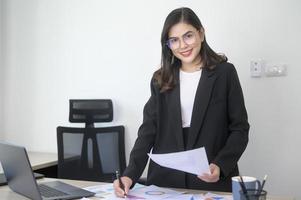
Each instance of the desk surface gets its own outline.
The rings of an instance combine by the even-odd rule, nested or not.
[[[26,198],[10,190],[11,189],[7,186],[1,186],[0,189],[0,194],[1,200],[24,200],[28,198]],[[64,180],[60,179],[61,181],[80,187],[85,187],[102,184],[104,183],[96,182],[81,181],[69,180]],[[294,200],[294,198],[290,197],[280,197],[268,196],[267,200]],[[196,194],[205,193],[205,191],[194,190],[180,189],[178,190],[180,191],[184,191],[188,193]],[[46,178],[38,180],[39,183],[47,181],[59,180],[57,179],[55,179]],[[88,198],[92,200],[100,199],[101,200],[101,198],[91,197]]]
[[[34,170],[42,169],[48,167],[54,166],[57,165],[58,161],[58,157],[56,153],[51,153],[33,152],[28,152],[28,156],[33,169]],[[0,167],[0,174],[4,172],[3,171],[1,164]]]
[[[33,170],[43,169],[44,168],[53,166],[57,165],[58,161],[58,155],[55,153],[50,153],[32,152],[28,152],[29,159],[32,166]]]

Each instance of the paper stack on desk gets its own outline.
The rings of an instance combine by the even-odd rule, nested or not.
[[[95,192],[96,194],[95,196],[105,200],[122,200],[126,199],[131,200],[149,200],[147,199],[154,200],[159,200],[164,199],[168,200],[169,198],[167,197],[172,197],[181,195],[184,192],[179,192],[177,191],[165,188],[158,187],[153,185],[149,186],[145,186],[140,184],[136,184],[135,187],[130,190],[126,198],[119,198],[115,196],[113,188],[113,184],[103,184],[105,185],[100,185],[88,187],[85,188],[86,190]],[[182,198],[182,200],[186,200],[184,199]],[[173,199],[175,198],[170,198]]]
[[[89,191],[96,193],[95,197],[97,197],[102,200],[164,200],[203,200],[210,199],[217,200],[215,199],[222,200],[233,200],[231,195],[223,195],[210,193],[202,194],[201,193],[197,194],[189,194],[170,189],[158,187],[153,185],[149,186],[145,186],[140,184],[136,184],[134,188],[132,188],[128,194],[127,198],[120,198],[116,197],[114,193],[113,184],[109,183],[110,184],[105,184],[92,186],[84,188]],[[89,200],[89,198],[84,198],[81,200]]]

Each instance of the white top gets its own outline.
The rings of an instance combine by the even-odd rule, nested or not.
[[[192,114],[193,106],[198,85],[202,72],[202,70],[197,71],[193,72],[185,72],[181,70],[180,71],[180,77],[179,75],[180,83],[180,98],[181,106],[182,126],[183,128],[188,127],[190,127],[191,120]]]

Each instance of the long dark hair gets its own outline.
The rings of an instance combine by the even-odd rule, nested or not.
[[[182,7],[174,10],[168,15],[164,23],[164,24],[161,36],[162,55],[161,56],[161,68],[154,73],[154,78],[159,86],[161,92],[164,92],[168,90],[173,89],[177,82],[175,76],[177,72],[181,66],[181,60],[177,59],[169,48],[166,44],[171,27],[178,23],[183,22],[191,25],[197,29],[198,31],[202,31],[203,27],[198,17],[191,9],[186,7]],[[202,60],[203,66],[211,69],[215,67],[219,63],[228,61],[224,55],[219,55],[212,50],[207,43],[204,35],[204,40],[201,47],[200,54]]]

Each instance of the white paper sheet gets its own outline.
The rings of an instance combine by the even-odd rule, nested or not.
[[[113,184],[106,184],[102,185],[97,185],[84,188],[85,189],[89,191],[94,192],[96,193],[95,197],[97,197],[103,200],[159,200],[164,199],[168,197],[175,197],[175,198],[182,194],[184,192],[180,192],[173,190],[165,188],[158,187],[153,185],[149,186],[145,186],[140,184],[136,184],[135,187],[130,190],[126,198],[121,198],[117,197],[114,193],[113,186]],[[168,199],[172,199],[174,198],[170,198]],[[187,199],[183,199],[181,200],[185,200]]]
[[[120,198],[116,197],[114,191],[112,182],[107,184],[97,185],[86,187],[83,189],[96,193],[95,196],[103,200],[124,200],[124,198]],[[140,188],[145,187],[144,185],[137,183],[131,190],[139,189]]]
[[[168,197],[169,197],[172,199],[171,197],[174,197],[182,194],[184,192],[180,192],[173,190],[169,189],[155,186],[156,185],[149,185],[151,186],[147,186],[132,190],[130,190],[129,194],[128,194],[126,199],[131,200],[158,200],[165,199]]]
[[[170,189],[158,187],[153,185],[149,186],[145,186],[140,184],[136,184],[135,187],[130,190],[127,198],[120,198],[116,197],[114,193],[113,185],[114,184],[110,183],[108,184],[96,185],[84,188],[85,189],[96,193],[95,197],[102,200],[162,200],[200,200],[205,200],[209,198],[216,200],[233,200],[232,195],[223,195],[211,193],[209,192],[205,194],[183,194],[183,192],[180,192]],[[80,200],[89,200],[89,198],[83,198]]]
[[[210,173],[208,161],[204,146],[200,148],[192,150],[173,153],[159,154],[154,154],[150,153],[148,154],[150,158],[151,159],[158,164],[164,167],[166,167],[186,172],[197,175],[200,175],[204,173]]]
[[[212,193],[209,192],[205,194],[194,194],[193,196],[193,200],[204,200],[208,199],[217,200],[233,200],[232,195],[224,195]]]
[[[108,184],[96,185],[87,187],[83,189],[96,193],[95,194],[95,198],[96,197],[103,199],[111,199],[113,194],[115,198],[114,192],[113,185],[114,184],[110,183]]]
[[[163,199],[166,200],[195,200],[193,198],[193,194],[181,194],[179,195],[170,197]]]

